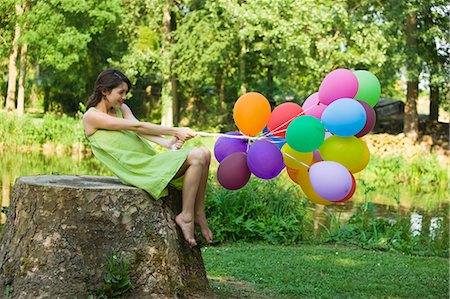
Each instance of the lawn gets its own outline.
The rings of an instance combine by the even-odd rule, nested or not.
[[[206,269],[213,289],[220,298],[448,298],[449,276],[449,264],[447,258],[410,256],[396,253],[364,250],[355,247],[334,245],[276,246],[257,244],[235,244],[218,247],[209,247],[203,248],[203,256]]]

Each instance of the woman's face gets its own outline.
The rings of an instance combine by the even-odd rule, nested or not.
[[[126,99],[128,90],[128,86],[126,83],[122,82],[121,84],[113,89],[108,93],[105,94],[106,99],[113,108],[119,109],[122,105]]]

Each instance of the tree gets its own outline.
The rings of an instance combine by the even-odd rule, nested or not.
[[[15,101],[16,89],[17,71],[16,62],[17,58],[19,45],[18,44],[21,32],[21,25],[19,19],[23,13],[23,8],[21,3],[15,3],[16,19],[15,23],[14,38],[12,44],[11,52],[9,57],[8,80],[8,88],[6,100],[6,104],[5,108],[7,111],[11,111],[15,110]]]
[[[419,19],[419,27],[423,32],[420,36],[421,53],[425,56],[425,71],[429,73],[429,86],[430,110],[429,119],[437,122],[439,115],[439,105],[441,92],[445,90],[446,85],[449,81],[450,73],[449,62],[450,64],[450,46],[446,40],[450,33],[450,8],[446,2],[441,0],[426,1],[422,7],[423,17]]]
[[[177,85],[177,80],[175,74],[172,69],[172,57],[171,59],[170,54],[172,43],[171,32],[176,28],[176,19],[175,15],[172,11],[174,8],[173,0],[165,0],[163,10],[163,28],[162,26],[163,39],[161,51],[162,53],[162,82],[163,86],[161,102],[162,110],[161,114],[162,114],[161,124],[167,126],[172,126],[178,123],[178,108]]]
[[[127,36],[119,36],[118,26],[122,20],[123,9],[122,2],[118,0],[108,1],[97,1],[91,0],[75,2],[71,1],[54,2],[50,1],[34,1],[30,7],[30,12],[27,17],[29,29],[26,34],[31,63],[40,65],[40,81],[45,94],[44,103],[44,109],[59,109],[65,112],[77,112],[79,101],[85,101],[96,77],[108,64],[108,59],[120,57],[127,47]]]

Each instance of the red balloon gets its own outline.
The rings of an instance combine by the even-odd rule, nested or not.
[[[350,191],[348,195],[344,198],[338,201],[335,201],[341,203],[348,201],[354,194],[356,189],[356,181],[352,173],[350,171],[350,173],[352,177],[352,186]]]
[[[220,184],[225,188],[229,190],[236,190],[241,188],[245,186],[249,180],[251,173],[247,165],[247,154],[243,152],[236,152],[224,158],[220,164],[217,171],[217,177]]]
[[[367,134],[374,128],[376,121],[376,114],[373,108],[366,102],[358,100],[359,103],[364,107],[366,114],[366,123],[362,129],[361,130],[361,131],[356,134],[355,133],[355,137],[361,137]]]
[[[275,108],[270,115],[267,127],[268,127],[270,133],[275,136],[285,138],[286,131],[289,124],[297,117],[303,114],[303,110],[300,105],[291,102],[287,102],[280,105]]]

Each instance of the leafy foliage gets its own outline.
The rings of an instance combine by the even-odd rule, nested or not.
[[[132,287],[130,276],[130,267],[129,262],[123,259],[119,253],[114,253],[107,257],[107,266],[106,273],[104,276],[104,285],[100,291],[100,298],[113,298],[118,297],[129,291]]]
[[[306,209],[306,202],[295,197],[295,193],[288,189],[281,189],[277,187],[275,182],[252,179],[247,186],[239,190],[231,192],[216,185],[209,185],[206,207],[206,212],[209,217],[208,221],[214,229],[214,240],[219,243],[233,241],[265,241],[271,244],[295,244],[306,238],[311,228]]]

